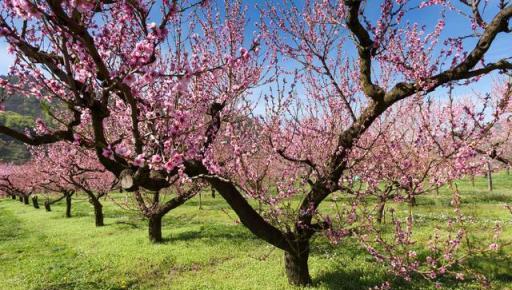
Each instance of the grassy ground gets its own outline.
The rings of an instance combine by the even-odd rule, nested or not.
[[[135,213],[123,210],[105,200],[106,227],[94,228],[92,209],[83,196],[79,195],[73,204],[73,217],[69,219],[64,218],[64,204],[56,204],[50,213],[30,207],[9,199],[0,199],[0,289],[211,289],[295,289],[288,285],[284,273],[282,252],[274,249],[256,238],[242,226],[237,223],[235,216],[221,198],[203,197],[203,210],[198,210],[198,200],[194,199],[165,217],[163,232],[166,242],[160,246],[148,243],[146,222]],[[334,248],[319,237],[314,243],[310,266],[316,289],[368,289],[389,278],[384,268],[373,260],[363,251],[348,240]],[[495,177],[496,190],[492,193],[487,192],[484,178],[477,178],[474,188],[468,180],[458,182],[463,198],[463,210],[470,218],[470,230],[476,243],[491,229],[497,220],[504,224],[504,237],[512,239],[512,216],[502,207],[506,203],[512,204],[512,176],[500,174]],[[444,222],[452,210],[449,206],[450,195],[444,188],[439,195],[422,196],[418,198],[418,207],[414,209],[418,239],[427,239],[437,224]],[[512,250],[508,248],[493,256],[480,257],[469,262],[490,278],[495,289],[512,289]],[[479,285],[473,282],[446,281],[445,286],[450,289],[480,289]],[[396,280],[395,288],[424,289],[433,289],[433,285],[416,279],[411,285],[405,285]]]

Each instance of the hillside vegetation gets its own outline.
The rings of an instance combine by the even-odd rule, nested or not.
[[[33,98],[27,98],[20,95],[18,96],[10,96],[6,99],[5,106],[5,112],[0,112],[0,124],[4,125],[21,132],[29,128],[32,128],[36,118],[40,118],[44,115],[41,109],[39,101]],[[0,161],[9,162],[21,163],[29,159],[30,155],[25,145],[19,141],[13,139],[5,135],[0,135]],[[0,89],[0,95],[3,94],[1,87]]]

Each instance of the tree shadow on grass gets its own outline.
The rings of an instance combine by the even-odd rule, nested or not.
[[[512,196],[509,194],[501,193],[498,191],[493,192],[471,192],[465,193],[461,201],[464,204],[478,204],[499,203],[508,203],[512,202]]]
[[[315,284],[325,286],[329,289],[345,290],[366,289],[381,285],[384,281],[388,281],[392,284],[392,289],[401,289],[405,290],[433,288],[433,282],[428,281],[418,276],[412,278],[412,282],[407,282],[402,279],[393,276],[389,274],[366,270],[348,270],[341,265],[322,273],[315,279]],[[490,255],[474,257],[469,259],[468,263],[471,268],[478,273],[484,275],[496,287],[500,287],[503,285],[512,285],[512,259],[504,255]],[[457,280],[451,276],[440,279],[439,281],[444,289],[461,289],[478,287],[478,282],[470,279],[462,281]],[[503,288],[494,288],[498,290]]]
[[[492,281],[497,281],[505,283],[512,283],[512,256],[508,255],[502,250],[500,252],[483,255],[484,256],[473,257],[468,260],[468,263],[471,268],[474,269],[483,274],[487,277]]]
[[[315,283],[323,285],[329,289],[344,290],[374,289],[372,287],[381,286],[386,280],[391,284],[391,289],[402,290],[427,289],[435,288],[434,283],[426,280],[422,277],[413,275],[412,279],[409,283],[403,279],[384,272],[380,273],[373,272],[368,270],[354,270],[348,271],[341,267],[339,267],[334,270],[324,273],[315,279]],[[444,279],[440,279],[439,281],[444,289],[452,289],[462,285],[465,283],[473,283],[470,281],[459,281],[454,278],[446,278]]]
[[[79,282],[69,281],[71,282],[53,283],[47,285],[43,285],[34,289],[43,290],[64,290],[79,289],[86,290],[105,289],[118,290],[127,289],[129,285],[113,285],[107,284],[103,282],[90,281],[86,282]]]
[[[262,241],[249,232],[240,227],[227,226],[219,225],[209,225],[207,226],[202,226],[196,230],[190,230],[178,233],[172,233],[168,236],[164,238],[164,242],[167,243],[179,242],[195,240],[201,241],[201,243],[206,243],[217,244],[219,241],[228,240],[232,243],[253,243],[256,241]]]
[[[318,285],[325,285],[328,289],[345,290],[353,290],[368,289],[372,287],[376,286],[380,284],[384,281],[386,281],[386,277],[381,277],[380,279],[377,277],[368,277],[368,273],[362,270],[348,271],[342,268],[338,268],[333,271],[326,272],[321,274],[314,279],[314,283]]]
[[[94,214],[93,216],[91,213],[84,211],[76,211],[72,213],[72,217],[71,218],[75,217],[76,218],[89,217],[94,218]]]
[[[139,229],[142,229],[144,225],[143,224],[129,221],[116,221],[111,224],[117,226],[118,226],[121,228]],[[106,227],[109,224],[105,224]]]

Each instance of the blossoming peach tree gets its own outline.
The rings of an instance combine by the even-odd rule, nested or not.
[[[34,146],[63,140],[93,149],[102,165],[121,179],[123,186],[132,191],[141,210],[154,225],[154,241],[161,241],[160,224],[164,214],[192,197],[197,190],[187,190],[164,204],[160,200],[160,190],[174,186],[196,188],[200,181],[193,181],[184,174],[186,161],[191,160],[209,164],[212,157],[208,149],[214,141],[222,122],[236,122],[243,112],[253,107],[246,101],[246,91],[258,82],[262,73],[261,60],[258,56],[258,40],[246,40],[244,29],[246,23],[245,10],[239,1],[227,2],[222,10],[207,5],[206,1],[188,2],[166,1],[156,4],[151,1],[111,1],[105,2],[87,1],[63,3],[51,2],[2,2],[5,13],[2,17],[2,34],[18,55],[12,73],[23,80],[19,86],[3,82],[7,92],[22,91],[28,96],[39,98],[55,121],[51,125],[38,120],[33,132],[26,134],[2,126],[2,133],[13,134]],[[31,50],[31,56],[25,55],[26,49]],[[72,25],[76,31],[68,30]],[[45,23],[51,18],[52,24]]]
[[[105,170],[103,166],[99,163],[93,151],[91,151],[68,142],[60,142],[41,146],[31,147],[32,158],[36,164],[37,170],[36,174],[47,177],[46,180],[40,180],[41,186],[59,191],[80,191],[86,194],[89,202],[94,207],[95,222],[96,226],[104,226],[103,206],[101,200],[110,191],[116,183],[116,181],[111,173]]]
[[[319,211],[322,203],[337,193],[347,191],[347,185],[353,178],[353,166],[372,149],[372,135],[388,112],[403,102],[423,99],[432,92],[476,82],[484,75],[512,69],[507,56],[502,59],[485,58],[497,37],[507,38],[512,7],[502,0],[492,9],[486,9],[492,3],[476,1],[434,1],[382,0],[379,6],[362,1],[306,1],[300,4],[289,1],[260,8],[259,34],[247,39],[245,11],[240,2],[213,3],[209,1],[93,0],[58,1],[6,0],[1,3],[0,34],[17,58],[10,73],[21,80],[18,84],[0,83],[7,93],[19,91],[42,101],[55,121],[50,125],[39,121],[31,132],[20,132],[0,124],[0,132],[34,146],[65,140],[93,150],[102,165],[120,179],[124,188],[135,193],[144,190],[156,192],[171,186],[187,187],[197,182],[207,182],[218,191],[252,233],[285,252],[286,273],[290,283],[300,285],[312,284],[308,264],[312,237],[319,232],[335,233],[333,222]],[[413,16],[417,11],[439,14],[438,21],[431,27],[417,24]],[[336,235],[354,235],[350,225],[359,219],[350,210],[336,227],[346,225],[343,231],[336,230]],[[271,89],[262,100],[266,105],[264,110],[250,89],[262,84]],[[385,125],[375,137],[389,149],[397,136],[381,139],[388,133]],[[459,29],[446,31],[446,20],[457,16]],[[251,206],[250,199],[256,199],[263,204],[260,211]],[[363,170],[363,180],[370,182],[372,170]],[[348,206],[356,211],[362,195]],[[458,145],[452,150],[462,154],[466,146]],[[427,139],[428,129],[416,128]],[[393,118],[400,123],[403,113]],[[217,3],[225,9],[216,12]],[[276,72],[267,78],[267,72]],[[297,207],[291,205],[299,199]]]
[[[0,164],[0,189],[4,194],[9,195],[14,199],[18,197],[20,201],[26,204],[29,204],[29,199],[32,195],[32,199],[34,207],[39,208],[37,199],[37,195],[34,195],[37,191],[40,180],[41,177],[37,175],[35,163],[31,162],[20,165],[10,164]],[[27,175],[34,176],[33,178],[27,178]]]
[[[497,121],[505,119],[511,114],[506,111],[505,103],[509,103],[510,92],[507,88],[491,97],[487,96],[480,100],[474,96],[456,101],[451,98],[437,101],[431,99],[402,102],[389,110],[382,117],[366,134],[366,140],[360,140],[359,146],[365,149],[356,148],[354,153],[356,157],[348,170],[348,177],[341,190],[348,192],[357,201],[373,196],[377,197],[377,202],[367,204],[361,202],[363,210],[352,212],[358,217],[357,224],[360,228],[352,232],[378,261],[387,262],[393,272],[407,280],[415,274],[434,281],[449,274],[462,281],[465,277],[478,278],[483,281],[480,274],[471,269],[461,267],[467,257],[487,252],[498,243],[499,234],[478,246],[468,241],[474,240],[466,218],[461,211],[461,200],[456,183],[457,179],[478,172],[486,161],[473,148],[486,144],[488,139],[494,134],[490,130]],[[436,224],[428,246],[422,243],[420,247],[414,235],[415,229],[414,225],[422,224],[421,216],[416,223],[413,207],[416,203],[416,199],[427,193],[438,192],[441,185],[453,192],[451,203],[453,210],[452,215],[446,216],[447,224]],[[375,226],[374,218],[380,224],[385,222],[385,205],[388,200],[395,201],[388,210],[394,234],[386,236],[386,227]],[[339,234],[347,230],[342,227],[337,230],[331,229],[329,237],[337,244]],[[405,215],[396,210],[404,202],[408,203],[409,211]],[[416,254],[418,250],[423,254]],[[485,115],[489,117],[478,118]]]

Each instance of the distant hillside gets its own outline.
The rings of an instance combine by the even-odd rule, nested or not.
[[[5,125],[18,131],[22,131],[33,126],[35,119],[43,116],[44,115],[42,111],[38,99],[24,97],[20,94],[15,96],[9,96],[5,103],[6,112],[0,112],[0,124]],[[9,162],[21,163],[29,159],[30,155],[25,145],[24,144],[5,135],[0,135],[0,161]],[[0,96],[4,92],[0,89]],[[11,83],[17,80],[10,79]]]

